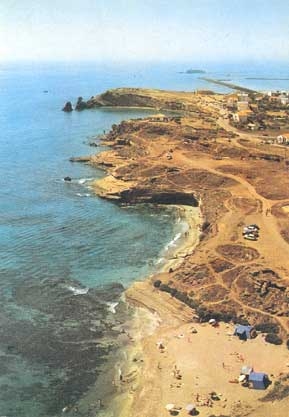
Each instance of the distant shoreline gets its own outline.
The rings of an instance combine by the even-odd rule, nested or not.
[[[289,80],[289,78],[273,78],[267,77],[269,78],[265,77],[245,77],[246,80],[262,80],[281,81],[285,81]]]

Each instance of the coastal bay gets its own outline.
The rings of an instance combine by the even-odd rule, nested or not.
[[[72,164],[69,160],[71,155],[91,154],[104,148],[89,148],[90,141],[124,119],[141,117],[151,114],[150,110],[134,109],[105,109],[69,114],[61,112],[63,96],[76,95],[80,86],[84,94],[92,88],[98,92],[107,76],[103,74],[95,81],[95,67],[79,66],[78,71],[60,64],[37,66],[32,65],[3,66],[0,75],[0,82],[3,99],[0,104],[0,115],[3,132],[1,136],[1,212],[0,219],[1,241],[1,343],[0,410],[3,415],[22,417],[46,417],[50,415],[62,415],[62,408],[74,406],[99,376],[102,369],[107,369],[107,362],[115,359],[119,333],[119,346],[128,341],[123,337],[121,325],[130,319],[130,313],[120,301],[123,290],[135,279],[145,277],[156,269],[160,253],[179,231],[173,211],[141,206],[122,208],[98,198],[89,187],[90,181],[103,176],[103,171],[84,164]],[[110,380],[107,386],[101,376],[103,395],[111,389]],[[97,397],[89,413],[98,409]],[[116,313],[111,311],[117,302],[120,306]],[[63,181],[68,176],[72,181]]]
[[[289,75],[288,67],[289,2],[251,1],[151,1],[87,0],[39,1],[6,0],[1,2],[0,77],[0,253],[0,417],[288,417],[289,395]]]
[[[184,302],[195,305],[207,295],[204,304],[208,306],[213,295],[217,298],[213,306],[219,307],[222,287],[210,286],[209,279],[214,285],[224,273],[225,287],[229,287],[229,273],[234,272],[232,265],[242,253],[238,245],[233,248],[235,254],[232,262],[226,245],[216,252],[214,238],[220,227],[227,243],[239,236],[239,229],[236,225],[246,214],[271,205],[259,198],[260,193],[274,191],[273,197],[278,199],[272,207],[272,219],[265,216],[264,229],[259,241],[266,257],[270,252],[271,225],[275,232],[274,218],[283,234],[286,230],[286,183],[280,188],[275,185],[283,180],[283,173],[275,167],[283,165],[284,149],[275,146],[254,150],[259,139],[250,133],[253,147],[246,142],[248,134],[238,132],[219,116],[223,97],[204,90],[208,85],[194,77],[177,76],[176,69],[152,70],[135,78],[135,72],[128,68],[125,81],[122,72],[111,69],[104,73],[93,66],[67,67],[55,64],[50,66],[5,68],[0,74],[1,87],[5,97],[1,104],[2,136],[1,194],[2,278],[1,284],[2,366],[0,409],[5,415],[32,416],[62,415],[62,409],[74,416],[76,406],[85,416],[106,413],[103,405],[110,406],[110,397],[123,391],[123,396],[115,401],[114,414],[120,413],[128,390],[131,410],[135,410],[142,384],[146,383],[142,373],[151,360],[143,352],[159,354],[156,344],[162,337],[161,317],[182,317],[181,312],[186,310],[190,321],[196,310],[184,306]],[[75,104],[79,92],[85,97],[104,89],[123,85],[134,85],[136,89],[109,93],[114,101],[81,112],[61,113],[64,98]],[[133,282],[152,274],[155,270],[162,274],[132,287],[127,292],[129,303],[124,301],[121,286],[113,286],[116,281],[126,288]],[[240,281],[247,280],[246,268],[261,260],[250,250],[243,255],[253,261],[240,263]],[[140,384],[119,383],[119,363],[124,377],[132,365],[136,367],[130,379],[139,374]],[[272,293],[280,294],[273,278],[264,307],[273,311],[262,317],[274,318]],[[266,175],[266,187],[256,182],[258,197],[253,192],[256,167]],[[188,219],[194,218],[191,229],[196,235],[191,238],[186,225],[190,223],[175,206],[189,207]],[[166,413],[163,401],[159,399],[148,413]],[[258,158],[273,154],[281,156],[281,165]],[[247,181],[228,198],[240,174]],[[81,164],[71,163],[68,159],[80,155],[87,155]],[[256,278],[256,285],[271,278],[268,272]],[[159,278],[165,291],[155,289],[153,285]],[[115,124],[115,128],[101,144],[100,139]],[[282,253],[288,249],[279,247],[281,262],[286,265]],[[177,342],[181,330],[168,338]],[[225,77],[227,69],[221,74],[209,74],[214,78]],[[165,118],[149,120],[150,115],[160,116],[164,112]],[[239,174],[233,171],[244,157]],[[147,86],[158,87],[157,91],[137,88]],[[191,88],[202,90],[204,94],[190,93]],[[73,320],[66,316],[74,305]],[[185,393],[180,403],[193,398]],[[198,234],[201,238],[198,247],[193,246]],[[151,94],[152,105],[146,102],[146,94]],[[253,296],[248,303],[256,312]],[[183,293],[195,292],[195,296],[186,298]],[[259,221],[259,217],[248,217],[246,221]],[[219,219],[229,210],[225,223]],[[219,92],[222,87],[213,85],[209,87]],[[282,329],[283,344],[285,348],[286,334]],[[118,353],[109,340],[119,345]],[[112,298],[112,288],[120,290]],[[98,147],[88,148],[92,141]],[[269,260],[265,267],[273,269]],[[282,280],[286,272],[279,271]],[[206,289],[201,294],[202,281]],[[172,89],[165,93],[159,88]],[[87,347],[87,355],[80,347]],[[234,134],[242,135],[236,141]],[[253,241],[249,246],[258,247]],[[71,181],[62,181],[67,176]]]

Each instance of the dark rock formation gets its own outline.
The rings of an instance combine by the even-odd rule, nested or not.
[[[71,180],[71,177],[67,176],[65,178],[64,176],[64,181],[69,182],[71,182],[72,178]]]
[[[195,195],[191,193],[179,192],[175,190],[165,190],[161,191],[144,188],[134,188],[136,189],[126,190],[121,192],[119,196],[121,203],[130,204],[146,203],[161,204],[174,204],[191,205],[197,207],[198,205],[198,201]]]
[[[82,97],[79,97],[76,104],[75,109],[75,110],[80,111],[81,111],[87,108],[87,104],[85,101],[84,102]]]
[[[72,112],[73,110],[72,105],[70,101],[68,101],[62,109],[62,111],[67,112]]]
[[[88,162],[92,159],[91,158],[90,156],[83,156],[79,157],[72,157],[68,160],[71,162]]]

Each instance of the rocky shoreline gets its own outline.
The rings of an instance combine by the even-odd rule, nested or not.
[[[224,174],[223,170],[224,162],[214,159],[217,153],[221,160],[243,161],[245,157],[250,158],[247,150],[232,143],[232,134],[218,127],[215,117],[216,111],[216,103],[222,102],[223,97],[219,95],[211,96],[191,94],[191,98],[200,109],[198,116],[193,112],[182,117],[182,122],[156,120],[152,117],[140,120],[127,120],[116,126],[105,136],[103,143],[111,149],[90,158],[90,163],[106,170],[107,176],[93,184],[94,190],[99,196],[125,205],[130,204],[147,203],[185,205],[197,207],[201,200],[203,220],[200,249],[204,250],[210,240],[219,234],[220,220],[230,212],[229,205],[238,204],[238,199],[231,190],[235,189],[238,196],[240,185],[236,176]],[[234,237],[226,246],[226,253],[224,257],[221,243],[215,249],[220,258],[210,255],[213,274],[234,269],[234,262],[250,257],[250,248],[237,242],[238,238]],[[211,313],[235,313],[237,309],[240,316],[247,320],[259,321],[258,314],[250,314],[234,301],[227,300],[222,303]],[[258,212],[258,199],[240,197],[246,203],[248,213]],[[210,274],[205,264],[198,265],[196,261],[195,272],[198,276]],[[188,280],[185,274],[182,279],[176,278],[175,285],[186,289]],[[228,296],[228,289],[213,285],[220,297]],[[203,110],[205,106],[211,113],[210,117],[203,118]],[[260,267],[256,262],[256,273],[262,275]],[[197,287],[202,283],[200,279],[193,285]],[[273,273],[269,278],[274,280],[277,275]],[[206,301],[201,298],[200,302],[206,305]],[[257,251],[256,260],[261,258]],[[170,280],[176,277],[170,275]],[[178,276],[184,273],[179,271]],[[260,308],[260,318],[262,313]]]
[[[191,112],[200,110],[200,103],[191,98],[193,93],[158,90],[135,88],[118,88],[116,89],[109,90],[99,95],[93,96],[87,100],[84,100],[83,97],[78,97],[77,101],[74,107],[75,111],[84,111],[82,110],[104,107],[115,107],[144,108],[180,112],[187,111]],[[62,110],[66,112],[71,112],[73,108],[72,104],[69,100],[64,106]],[[204,95],[214,97],[215,95],[211,90],[205,90],[198,93]],[[203,110],[204,114],[208,114],[208,111],[204,105]]]
[[[98,98],[93,102],[103,105],[128,105],[155,106],[159,109],[172,108],[168,104],[168,97],[182,103],[183,114],[178,121],[159,114],[142,119],[125,121],[112,128],[102,141],[109,150],[91,157],[88,163],[104,169],[108,175],[92,184],[96,193],[101,197],[121,204],[158,203],[200,207],[202,214],[201,231],[197,248],[188,240],[189,251],[178,258],[178,263],[159,273],[148,281],[134,284],[126,293],[127,299],[135,305],[143,306],[160,317],[160,326],[156,329],[152,338],[142,334],[140,346],[146,354],[146,362],[151,363],[150,350],[156,337],[161,337],[163,331],[170,332],[197,316],[199,321],[207,321],[212,318],[227,322],[240,322],[273,328],[278,340],[285,342],[289,335],[288,300],[289,288],[286,275],[289,270],[287,256],[288,244],[281,231],[288,222],[280,211],[280,207],[289,205],[289,198],[286,182],[279,184],[279,192],[271,198],[276,183],[272,176],[274,165],[278,169],[281,158],[273,160],[269,157],[272,153],[272,149],[260,148],[257,139],[248,135],[244,145],[244,135],[231,131],[219,115],[227,97],[205,93],[182,93],[145,90],[146,99],[140,101],[139,97],[144,95],[144,91],[135,89],[118,89],[100,96],[110,98],[100,103]],[[147,385],[156,383],[145,364],[142,383],[131,393],[131,407],[118,415],[135,417],[141,414],[137,404],[143,394],[147,401],[154,392]],[[252,223],[259,224],[262,233],[257,243],[245,241],[242,235],[243,226]],[[165,415],[160,405],[155,401],[147,410],[146,416]],[[230,416],[237,416],[232,403]],[[274,147],[274,153],[281,155],[282,150]],[[279,171],[278,178],[285,178],[285,172]],[[159,388],[164,393],[167,389],[161,384]],[[280,369],[280,362],[271,366]],[[172,323],[167,323],[167,313]],[[282,351],[287,348],[283,343]]]

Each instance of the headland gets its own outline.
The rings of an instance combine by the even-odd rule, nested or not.
[[[288,111],[276,107],[276,101],[268,102],[267,97],[225,95],[204,91],[192,93],[137,89],[116,89],[92,98],[83,104],[83,108],[107,106],[125,106],[155,108],[157,114],[143,119],[123,121],[102,138],[102,142],[110,149],[84,160],[88,163],[103,168],[107,175],[93,184],[94,190],[100,197],[126,205],[144,203],[199,207],[201,213],[198,239],[189,228],[182,246],[173,256],[168,267],[143,282],[136,283],[125,292],[128,302],[149,312],[158,323],[151,332],[143,330],[139,321],[131,350],[136,349],[141,360],[136,370],[137,377],[130,379],[130,372],[119,381],[120,402],[116,400],[117,415],[124,417],[165,417],[171,414],[164,406],[174,404],[173,415],[188,416],[186,406],[193,403],[201,416],[239,417],[244,416],[258,417],[266,415],[282,417],[287,416],[289,401],[287,397],[289,376],[288,369],[289,299],[288,260],[289,238],[289,185],[286,150],[287,142],[278,141],[272,123],[272,112]],[[266,391],[250,389],[237,382],[242,365],[249,365],[268,374],[272,383]],[[241,342],[234,334],[235,323],[253,326],[258,332],[257,338]],[[240,121],[234,115],[244,110],[245,105],[253,120]],[[286,120],[279,123],[278,136],[286,137]],[[256,225],[253,232],[243,232],[248,225]],[[128,359],[134,365],[138,360],[133,353]],[[210,319],[220,324],[216,327],[209,324]],[[262,124],[258,116],[262,109]]]

